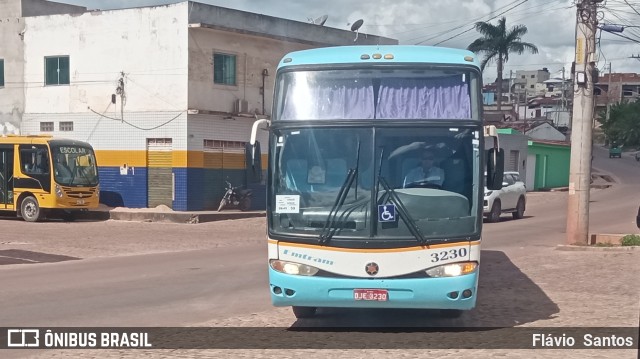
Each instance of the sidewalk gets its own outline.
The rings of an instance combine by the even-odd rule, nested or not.
[[[266,217],[266,211],[242,211],[236,210],[210,211],[174,211],[166,206],[160,206],[153,208],[132,208],[118,207],[114,208],[105,206],[101,204],[97,209],[81,213],[77,217],[78,219],[95,220],[115,220],[145,222],[180,223],[189,224],[193,224],[216,221],[257,217]]]

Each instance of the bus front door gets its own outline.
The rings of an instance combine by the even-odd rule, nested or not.
[[[13,159],[14,151],[12,145],[10,148],[4,147],[0,147],[0,210],[5,209],[13,209]]]

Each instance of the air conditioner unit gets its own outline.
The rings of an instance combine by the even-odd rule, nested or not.
[[[234,113],[248,113],[249,106],[248,101],[239,99],[238,99],[234,101]]]

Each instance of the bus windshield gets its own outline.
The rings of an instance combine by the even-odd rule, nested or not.
[[[462,67],[406,66],[401,67],[383,67],[360,69],[338,69],[300,70],[284,72],[279,75],[276,88],[276,101],[274,119],[283,121],[312,120],[419,120],[479,120],[477,95],[479,91],[479,80],[476,71]]]
[[[75,145],[51,145],[53,160],[54,179],[57,183],[64,186],[93,186],[98,185],[98,174],[94,152],[92,148]]]
[[[322,127],[289,129],[274,129],[271,146],[275,150],[270,159],[272,189],[270,199],[270,231],[275,234],[328,238],[359,239],[411,240],[416,238],[413,228],[418,228],[421,237],[437,239],[469,236],[479,233],[478,190],[481,179],[479,172],[480,161],[479,144],[480,128],[475,126],[460,127],[442,126],[355,126],[335,128]]]

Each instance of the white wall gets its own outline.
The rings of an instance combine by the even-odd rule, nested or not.
[[[26,113],[89,113],[88,107],[101,113],[108,106],[115,91],[121,70],[126,74],[125,87],[126,98],[125,111],[167,111],[186,110],[187,98],[187,2],[173,5],[119,10],[90,12],[79,15],[56,15],[25,18],[27,30],[25,34],[25,80],[28,84],[25,91],[27,100],[25,109]],[[70,58],[71,85],[44,86],[44,56],[66,56]]]
[[[262,71],[267,68],[269,76],[265,77],[265,99],[264,104],[265,114],[270,115],[272,103],[275,74],[278,63],[285,54],[292,51],[310,48],[312,46],[297,43],[279,40],[205,28],[190,28],[189,35],[189,108],[193,109],[224,112],[233,112],[233,101],[240,99],[248,101],[248,112],[252,113],[256,112],[262,114],[263,102],[260,90],[262,86]],[[213,56],[214,52],[224,53],[236,56],[236,86],[213,84]]]
[[[526,133],[530,138],[543,140],[564,141],[566,138],[566,136],[552,126],[547,123],[544,123],[530,130]]]
[[[194,151],[203,151],[203,139],[216,140],[223,140],[249,142],[252,126],[255,120],[254,118],[249,118],[237,117],[233,119],[225,119],[221,116],[197,115],[189,115],[188,136],[188,149]],[[257,139],[261,145],[261,149],[263,153],[267,153],[268,145],[268,132],[259,129]]]
[[[19,17],[20,11],[19,2],[18,4],[13,0],[0,0],[0,58],[4,63],[4,77],[5,83],[4,87],[0,87],[0,130],[5,130],[5,125],[19,127],[22,114],[24,112],[25,100],[25,95],[23,89],[24,70],[23,61],[23,55],[24,43],[19,35],[25,28],[24,21]]]

